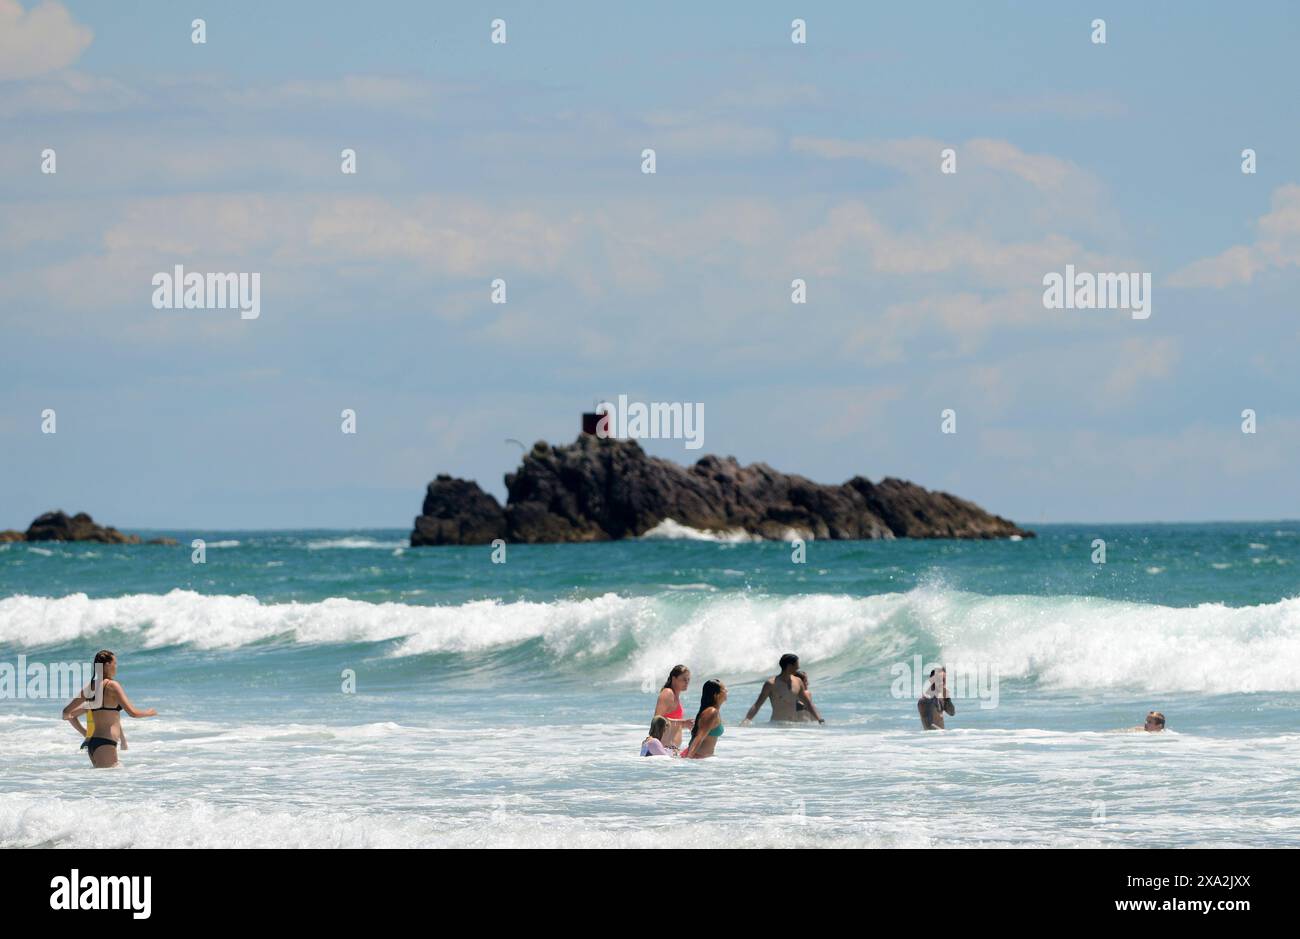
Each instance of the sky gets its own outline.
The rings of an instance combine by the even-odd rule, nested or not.
[[[672,440],[645,441],[648,452],[687,463],[712,452],[829,482],[895,476],[955,493],[1021,523],[1300,518],[1300,369],[1300,125],[1295,84],[1300,8],[1288,2],[1012,3],[499,3],[79,2],[0,0],[0,529],[58,507],[127,529],[408,527],[436,473],[470,477],[501,499],[524,441],[570,442],[598,399],[702,404],[703,449]],[[1042,278],[1069,265],[1086,272],[1149,272],[1153,284],[1149,319],[1118,309],[1046,309]],[[251,320],[230,309],[155,309],[152,278],[181,264],[187,271],[259,273],[262,313]],[[807,303],[791,303],[793,279],[806,281]],[[342,150],[356,151],[356,173],[341,172]],[[193,18],[205,18],[206,43],[192,42]],[[356,412],[356,434],[341,432],[343,409]],[[806,43],[791,42],[793,19],[806,21]],[[506,21],[506,43],[492,43],[493,19]],[[491,302],[495,278],[507,282],[506,303]],[[1241,172],[1244,149],[1256,151],[1256,173]],[[941,172],[943,149],[955,151],[956,173]],[[1256,433],[1241,432],[1245,409],[1256,412]],[[655,150],[655,173],[642,173],[644,149]],[[44,150],[55,150],[56,173],[42,172]],[[956,433],[941,432],[946,409],[956,413]]]

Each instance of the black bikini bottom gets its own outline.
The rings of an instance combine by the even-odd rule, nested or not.
[[[89,756],[93,759],[95,751],[100,747],[106,745],[117,746],[117,742],[111,738],[95,737],[91,737],[83,742],[81,749],[88,749]]]

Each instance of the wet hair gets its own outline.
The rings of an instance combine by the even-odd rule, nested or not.
[[[700,717],[707,708],[715,706],[715,701],[722,688],[722,683],[720,679],[712,679],[705,682],[702,689],[700,706],[695,719],[692,734],[697,733],[700,723]]]
[[[799,663],[799,657],[795,654],[791,653],[787,653],[782,655],[779,661],[779,668],[783,671],[788,667],[793,666],[797,667]]]
[[[662,741],[664,735],[668,728],[668,722],[663,716],[656,716],[651,722],[649,730],[649,736]]]
[[[664,685],[661,690],[672,688],[672,681],[684,673],[689,673],[689,668],[681,663],[672,668]]]
[[[928,692],[933,691],[937,696],[941,691],[936,680],[936,674],[943,672],[946,676],[946,667],[941,665],[932,669],[929,675],[929,685],[926,691]]]
[[[101,650],[94,655],[93,664],[96,666],[105,666],[115,659],[115,654],[108,650]],[[89,699],[95,698],[96,678],[101,670],[93,670],[89,685],[89,694],[85,696]]]
[[[1148,713],[1146,720],[1159,724],[1163,728],[1166,724],[1165,716],[1160,712],[1156,711],[1152,711]]]

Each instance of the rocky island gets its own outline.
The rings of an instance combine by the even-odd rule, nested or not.
[[[421,515],[416,518],[410,538],[411,546],[488,544],[497,539],[513,543],[588,542],[640,537],[669,522],[705,532],[779,540],[797,537],[836,540],[914,538],[983,539],[1033,537],[1032,533],[961,498],[888,477],[876,485],[860,475],[840,485],[819,484],[797,475],[781,473],[762,463],[742,466],[732,457],[705,456],[689,467],[646,454],[636,440],[604,438],[584,433],[573,444],[554,447],[541,440],[524,456],[519,470],[504,476],[509,499],[504,507],[474,482],[441,475],[428,485]]]
[[[110,544],[142,544],[139,535],[125,534],[110,526],[96,524],[91,516],[83,512],[70,516],[60,510],[44,513],[33,521],[25,532],[13,530],[0,531],[0,543],[19,542],[92,542]],[[176,546],[177,542],[170,538],[155,538],[146,543],[151,544]]]

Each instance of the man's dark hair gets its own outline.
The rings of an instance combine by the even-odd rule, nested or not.
[[[779,663],[779,668],[783,671],[790,667],[797,667],[799,663],[799,659],[797,655],[792,653],[788,653],[781,656]]]

